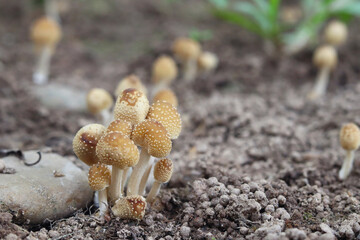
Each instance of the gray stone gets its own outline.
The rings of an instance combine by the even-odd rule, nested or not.
[[[93,193],[88,184],[87,178],[87,174],[67,159],[56,154],[50,153],[42,153],[42,158],[39,164],[32,166],[25,166],[23,162],[13,156],[4,158],[5,163],[7,168],[15,169],[15,174],[0,174],[0,210],[4,211],[8,211],[14,214],[18,221],[23,221],[30,220],[30,224],[37,224],[42,222],[46,219],[55,220],[71,215],[75,211],[85,207],[92,199]],[[26,162],[34,162],[38,157],[37,152],[24,152]]]

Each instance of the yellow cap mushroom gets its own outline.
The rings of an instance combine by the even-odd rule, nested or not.
[[[39,46],[54,46],[57,44],[61,37],[61,29],[59,25],[53,20],[47,17],[42,17],[35,22],[31,29],[31,38],[36,45]]]
[[[121,80],[118,85],[115,91],[115,96],[117,96],[121,95],[123,91],[129,88],[133,88],[138,90],[144,93],[144,95],[147,95],[147,90],[145,86],[142,83],[139,77],[135,75],[129,75]]]
[[[109,92],[108,93],[105,89],[99,88],[93,88],[88,92],[87,97],[87,105],[90,112],[94,114],[98,114],[102,112],[102,111],[109,110],[113,104],[113,100],[112,97]]]
[[[146,201],[142,196],[136,195],[132,195],[134,196],[126,196],[128,197],[118,199],[112,209],[114,215],[123,219],[141,220],[144,217],[146,208]]]
[[[325,29],[324,34],[325,41],[329,44],[330,44],[336,47],[337,46],[341,45],[346,41],[348,34],[347,26],[343,23],[339,21],[335,20],[334,20],[330,22]]]
[[[96,154],[96,149],[98,142],[103,135],[105,131],[105,127],[103,125],[97,124],[89,124],[80,129],[75,136],[73,140],[73,150],[79,159],[88,165],[92,165],[97,163],[99,160]]]
[[[176,64],[172,58],[168,56],[164,55],[156,59],[153,65],[152,70],[152,82],[155,84],[159,84],[168,85],[177,77],[178,71]]]
[[[132,125],[128,122],[124,120],[120,119],[117,120],[115,120],[110,123],[106,130],[106,133],[115,132],[119,132],[124,135],[122,136],[128,137],[130,138],[132,130]]]
[[[148,112],[149,108],[149,102],[146,96],[141,91],[131,88],[123,91],[123,92],[117,99],[114,110],[114,115],[115,119],[120,119],[125,120],[129,122],[134,125],[139,123],[144,120]]]
[[[173,171],[173,164],[171,160],[169,159],[161,159],[155,164],[154,169],[154,178],[155,180],[146,200],[147,202],[152,203],[158,194],[162,183],[165,183],[169,181],[172,175]]]
[[[159,101],[163,101],[167,102],[171,104],[175,107],[179,106],[178,105],[178,100],[174,92],[170,89],[163,89],[159,91],[154,95],[153,101],[154,103]]]
[[[199,71],[204,72],[209,72],[213,70],[217,67],[219,61],[217,57],[214,53],[208,52],[204,52],[200,54],[197,60],[197,63]]]

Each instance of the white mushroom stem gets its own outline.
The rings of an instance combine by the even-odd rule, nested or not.
[[[130,168],[125,168],[123,171],[122,177],[121,188],[121,193],[124,193],[125,186],[126,180],[127,182],[128,173]]]
[[[147,184],[148,179],[150,175],[154,160],[153,157],[151,157],[147,165],[146,172],[145,170],[143,177],[142,175],[141,181],[139,187],[138,195],[143,195]]]
[[[183,75],[185,80],[189,82],[194,80],[195,77],[197,72],[197,66],[196,59],[191,59],[187,61],[184,61],[183,66]]]
[[[57,0],[46,0],[45,3],[45,10],[47,17],[48,17],[54,20],[58,23],[60,23],[60,19],[58,11],[58,5]]]
[[[160,190],[161,186],[161,182],[157,181],[156,180],[153,184],[153,185],[146,199],[146,200],[148,203],[152,203],[155,199],[155,198],[158,194]]]
[[[101,189],[98,193],[99,205],[100,216],[104,216],[107,212],[108,207],[107,194],[107,190],[106,188],[102,190]]]
[[[339,178],[342,180],[346,179],[349,175],[351,171],[353,166],[354,156],[354,151],[347,151],[345,160],[344,161],[341,169],[339,173]]]
[[[49,68],[52,52],[52,47],[50,46],[46,46],[41,49],[41,50],[37,63],[33,76],[33,81],[35,84],[39,84],[39,85],[47,83],[48,79],[49,72]]]
[[[140,182],[143,175],[146,170],[151,156],[148,154],[147,149],[142,148],[144,149],[141,150],[139,162],[138,163],[134,168],[132,173],[129,179],[127,191],[127,196],[137,195],[138,194]]]
[[[309,95],[309,99],[312,100],[314,100],[321,96],[325,94],[327,88],[330,71],[330,69],[328,68],[321,68],[319,72],[317,77],[316,82],[312,91]]]
[[[108,126],[111,122],[113,117],[110,111],[108,110],[110,109],[106,109],[102,110],[99,114],[101,118],[101,121],[104,126]]]
[[[112,173],[111,180],[111,184],[109,188],[109,193],[111,202],[113,202],[122,197],[122,192],[121,188],[122,184],[122,178],[123,170],[115,166],[112,166]]]

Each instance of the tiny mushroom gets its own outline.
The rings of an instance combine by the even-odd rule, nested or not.
[[[199,43],[191,39],[187,38],[177,38],[172,47],[174,54],[181,62],[183,66],[183,75],[185,80],[190,81],[191,81],[195,78],[197,70],[197,59],[198,57],[201,53],[201,47]]]
[[[175,62],[171,57],[164,55],[163,55],[158,58],[155,61],[152,67],[152,82],[156,85],[166,86],[170,85],[177,76],[178,72],[178,70]]]
[[[347,27],[344,23],[337,20],[334,20],[330,22],[325,29],[324,34],[325,41],[329,44],[334,46],[337,47],[343,44],[346,40],[348,35],[348,31]]]
[[[100,162],[105,164],[112,165],[112,175],[111,184],[109,189],[109,193],[111,201],[114,201],[123,196],[122,195],[123,189],[121,188],[122,184],[122,180],[123,170],[127,168],[135,166],[139,160],[139,151],[135,144],[130,138],[126,137],[120,132],[110,132],[102,137],[98,143],[96,150],[96,154],[98,157]]]
[[[212,72],[218,65],[219,59],[218,61],[218,57],[213,53],[209,52],[204,52],[200,54],[197,60],[197,64],[198,66],[199,72],[208,73]]]
[[[144,95],[147,95],[147,90],[145,86],[142,83],[139,77],[133,74],[134,75],[131,75],[127,76],[120,81],[115,91],[115,96],[117,97],[122,94],[123,91],[129,88],[133,88],[138,90],[144,93]]]
[[[110,123],[106,130],[106,134],[112,132],[119,132],[123,134],[126,137],[130,138],[132,130],[132,125],[128,122],[126,120],[118,119],[119,120],[115,120]]]
[[[155,181],[146,199],[147,202],[152,203],[155,199],[155,198],[158,194],[162,183],[167,183],[170,179],[172,175],[173,171],[173,164],[171,160],[166,158],[160,160],[155,164],[154,169],[154,177]]]
[[[339,178],[342,180],[346,179],[352,170],[354,158],[354,152],[359,148],[360,142],[360,131],[357,125],[353,123],[349,123],[344,125],[341,129],[340,134],[340,143],[342,147],[346,152],[346,157],[344,161],[341,169],[339,173]]]
[[[98,142],[103,135],[106,129],[103,125],[99,124],[88,124],[80,129],[75,136],[73,140],[73,150],[79,159],[85,163],[90,166],[97,163],[99,160],[96,154],[96,149]]]
[[[122,93],[117,99],[114,109],[114,115],[115,119],[121,119],[125,120],[129,122],[133,125],[137,124],[144,120],[148,112],[149,108],[149,102],[147,98],[144,93],[140,91],[133,88],[130,88],[123,91]]]
[[[99,191],[98,198],[99,202],[99,206],[100,216],[104,216],[107,212],[108,201],[107,200],[107,186],[108,188],[111,182],[111,173],[109,169],[106,165],[101,163],[97,163],[97,164],[92,165],[90,169],[89,170],[88,177],[88,181],[91,188],[95,191]]]
[[[33,79],[34,83],[39,84],[45,84],[48,80],[49,68],[50,60],[54,50],[62,35],[60,26],[53,20],[47,17],[42,17],[35,22],[31,29],[31,38],[35,45],[39,55],[36,67],[33,75]]]
[[[114,215],[122,219],[125,219],[140,220],[144,217],[146,208],[146,201],[142,196],[136,195],[132,195],[134,196],[128,196],[124,198],[121,198],[116,201],[114,206],[112,207],[112,211]]]
[[[93,88],[88,92],[87,97],[87,105],[88,109],[92,114],[101,116],[102,122],[105,125],[109,125],[107,124],[111,121],[111,117],[110,108],[112,107],[113,103],[113,99],[109,92],[108,93],[105,89],[99,88]]]
[[[325,94],[328,83],[329,76],[330,72],[334,69],[337,64],[338,59],[337,58],[337,52],[335,48],[329,45],[325,45],[318,48],[315,52],[313,59],[313,61],[315,65],[319,70],[315,85],[313,89],[308,96],[309,100],[314,100]]]
[[[163,89],[157,92],[154,97],[153,100],[154,103],[159,101],[163,101],[167,102],[171,104],[175,107],[179,106],[178,105],[178,100],[174,92],[170,89],[166,88],[167,89]]]

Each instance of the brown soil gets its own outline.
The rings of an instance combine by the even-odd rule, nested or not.
[[[183,119],[183,131],[181,137],[175,141],[171,156],[175,164],[174,174],[169,184],[163,188],[160,199],[148,211],[143,221],[124,221],[114,218],[105,224],[99,223],[84,209],[71,217],[41,226],[21,226],[11,223],[11,216],[5,213],[0,214],[0,239],[12,233],[21,238],[36,239],[188,239],[284,239],[318,239],[321,234],[331,240],[331,234],[325,235],[324,224],[330,225],[336,238],[350,239],[360,237],[360,181],[360,167],[357,161],[347,181],[341,182],[337,177],[344,155],[338,141],[339,128],[346,122],[360,123],[359,113],[360,85],[357,81],[359,75],[360,33],[354,23],[351,27],[350,40],[339,52],[339,66],[332,76],[327,96],[315,103],[306,102],[304,97],[313,83],[316,73],[311,63],[312,51],[308,50],[296,56],[272,58],[263,54],[261,40],[237,27],[213,20],[203,1],[121,1],[103,5],[94,0],[89,3],[77,2],[62,17],[64,36],[53,59],[51,81],[87,90],[93,87],[102,87],[112,92],[118,81],[127,74],[136,73],[150,86],[150,65],[159,54],[170,53],[169,48],[175,37],[186,35],[191,28],[211,30],[214,38],[203,43],[204,48],[218,54],[221,61],[218,70],[210,76],[200,77],[192,85],[179,80],[172,86],[178,95]],[[40,14],[39,10],[26,8],[18,2],[0,0],[0,149],[42,149],[48,147],[59,154],[74,157],[72,150],[72,138],[84,122],[96,121],[91,115],[60,110],[49,110],[40,105],[28,91],[34,62],[32,46],[28,38],[29,23]]]

